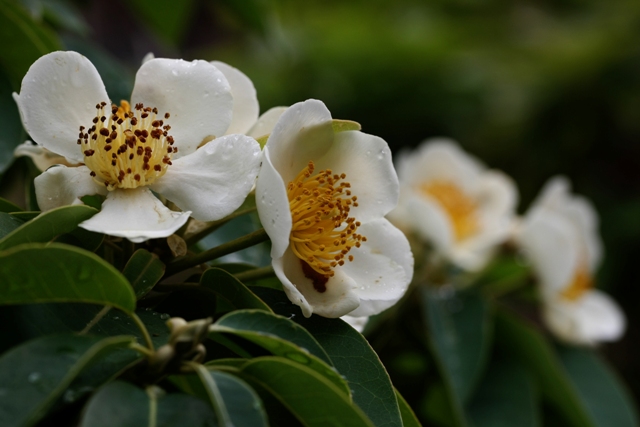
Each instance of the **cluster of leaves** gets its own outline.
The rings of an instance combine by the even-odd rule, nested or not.
[[[198,282],[154,286],[165,276],[165,265],[157,254],[137,247],[132,254],[125,254],[129,243],[79,229],[77,225],[97,212],[93,207],[69,206],[44,213],[24,212],[2,199],[0,218],[0,315],[7,326],[3,338],[4,353],[0,359],[0,424],[5,426],[52,425],[136,425],[233,425],[237,426],[288,425],[328,426],[419,425],[410,409],[394,389],[383,365],[364,337],[339,319],[305,318],[280,290],[269,288],[270,281],[254,280],[251,288],[237,278],[254,270],[245,264],[220,265],[194,277]],[[175,340],[166,324],[170,316],[184,314],[189,319],[210,316],[203,324],[202,336]],[[206,357],[194,362],[190,350],[202,342],[206,348]],[[176,355],[160,367],[155,362],[169,346]],[[164,244],[164,238],[147,245]],[[111,259],[120,271],[104,259]]]

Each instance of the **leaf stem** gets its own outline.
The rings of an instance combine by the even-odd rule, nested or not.
[[[261,229],[249,234],[205,251],[190,257],[185,257],[179,258],[168,264],[166,269],[165,278],[187,269],[234,252],[250,247],[268,240],[269,238],[265,230]]]
[[[135,312],[127,313],[136,324],[142,333],[145,343],[148,348],[151,352],[155,352],[155,349],[153,343],[146,327],[142,321]]]
[[[273,277],[275,274],[273,267],[270,265],[263,267],[254,269],[238,273],[234,275],[235,278],[242,282],[259,280],[264,278]]]
[[[83,330],[78,333],[81,335],[83,335],[87,333],[110,311],[112,307],[110,306],[104,306],[101,311],[97,313],[95,317],[89,322]]]
[[[189,246],[197,242],[215,230],[231,220],[249,213],[256,211],[256,207],[253,207],[238,211],[231,214],[226,217],[216,221],[209,222],[206,227],[197,232],[190,236],[184,239],[188,246]]]

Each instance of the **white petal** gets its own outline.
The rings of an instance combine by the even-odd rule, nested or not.
[[[514,182],[510,177],[503,173],[498,171],[491,170],[485,172],[480,179],[477,191],[475,195],[482,216],[491,221],[503,221],[505,216],[510,219],[515,214],[515,210],[518,200],[518,194],[516,186]]]
[[[90,170],[86,166],[70,167],[59,165],[50,168],[40,175],[35,178],[34,182],[37,201],[39,206],[42,211],[47,211],[59,207],[69,205],[82,204],[80,197],[97,194],[106,195],[107,191],[105,187],[95,182],[90,175]]]
[[[145,187],[141,187],[133,190],[123,190],[119,189],[109,192],[100,212],[88,220],[82,222],[80,226],[88,230],[115,236],[124,237],[135,243],[139,243],[149,239],[166,237],[174,233],[188,220],[190,212],[175,212],[170,210]]]
[[[226,132],[228,134],[244,134],[257,122],[259,111],[259,105],[254,85],[246,75],[237,69],[225,63],[218,61],[213,61],[210,63],[220,70],[225,76],[230,85],[231,91],[233,98],[233,107],[232,120]]]
[[[579,241],[576,235],[575,228],[562,216],[543,208],[539,208],[527,215],[522,225],[518,241],[534,268],[541,282],[543,293],[553,294],[562,291],[572,280],[579,265],[580,255]]]
[[[268,135],[272,132],[275,125],[281,116],[288,107],[273,107],[261,115],[256,122],[246,134],[255,138],[258,138],[263,136]]]
[[[383,139],[357,131],[344,131],[336,134],[333,144],[323,157],[316,159],[316,170],[330,169],[336,174],[346,173],[345,181],[351,184],[351,190],[353,195],[357,196],[359,206],[352,209],[351,214],[363,223],[384,216],[397,205],[399,194],[399,184],[397,175],[391,159],[391,152],[387,144]]]
[[[242,135],[228,135],[211,141],[193,153],[175,160],[167,169],[166,173],[151,186],[153,190],[170,200],[182,209],[192,211],[193,218],[203,221],[211,221],[223,218],[237,209],[242,203],[254,185],[259,170],[262,154],[258,143],[252,138]]]
[[[18,106],[24,127],[34,141],[51,151],[61,155],[75,162],[82,162],[84,158],[80,148],[76,143],[80,126],[90,127],[96,114],[96,104],[103,102],[110,103],[106,90],[96,69],[88,59],[75,52],[62,52],[58,51],[43,56],[34,62],[23,79],[20,94],[14,94],[14,98]]]
[[[404,295],[412,278],[414,261],[408,241],[404,234],[384,218],[361,225],[357,231],[367,238],[360,248],[353,248],[350,253],[354,258],[353,262],[346,262],[342,267],[336,268],[336,272],[341,271],[353,279],[357,287],[354,291],[360,299],[360,306],[349,314],[357,317],[375,315],[392,306]]]
[[[289,238],[292,227],[292,220],[289,206],[289,202],[284,182],[271,162],[270,150],[266,146],[263,153],[263,160],[258,177],[256,187],[256,203],[260,220],[272,243],[271,252],[271,256],[274,261],[282,257],[289,244]]]
[[[153,52],[148,52],[143,58],[141,62],[141,64],[143,64],[153,59],[155,59],[155,56]]]
[[[408,189],[406,199],[403,203],[407,210],[407,217],[410,221],[411,226],[418,234],[422,238],[433,245],[437,251],[444,255],[446,255],[450,253],[455,243],[455,239],[453,227],[448,215],[442,208],[439,202]]]
[[[70,162],[69,160],[64,157],[54,153],[39,145],[36,145],[29,141],[27,141],[19,145],[14,149],[14,156],[18,157],[23,156],[29,157],[40,171],[45,171],[50,167],[55,165],[78,166],[79,164]]]
[[[348,275],[338,269],[335,272],[335,276],[331,277],[326,284],[326,291],[318,292],[314,287],[312,281],[305,276],[302,270],[300,259],[295,256],[289,248],[282,258],[273,260],[274,271],[282,283],[286,294],[294,304],[301,306],[304,316],[309,317],[312,312],[324,317],[337,318],[351,312],[359,306],[359,298],[355,292],[356,284]]]
[[[293,105],[284,112],[276,124],[265,147],[269,147],[272,163],[286,184],[293,180],[303,168],[307,166],[309,161],[318,159],[327,152],[333,143],[334,135],[331,116],[329,111],[321,101],[313,100],[308,100]]]
[[[361,317],[356,317],[348,315],[346,315],[341,317],[341,319],[347,323],[357,331],[361,333],[362,333],[366,326],[369,320],[369,316]]]
[[[194,152],[203,140],[224,135],[231,121],[233,102],[230,86],[222,73],[217,68],[205,61],[188,61],[158,58],[145,62],[137,72],[132,98],[132,105],[142,102],[147,107],[157,107],[161,117],[168,112],[171,117],[165,122],[171,126],[170,134],[174,137],[176,146],[179,147],[178,157]]]
[[[561,339],[573,344],[594,344],[604,341],[613,341],[620,338],[626,328],[626,318],[617,303],[608,295],[597,290],[592,290],[585,293],[579,300],[571,301],[560,298],[548,301],[545,305],[543,313],[544,318],[552,332]]]

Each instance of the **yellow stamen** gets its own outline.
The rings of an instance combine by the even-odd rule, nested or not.
[[[353,256],[346,256],[353,247],[359,247],[366,238],[356,232],[361,223],[349,216],[350,208],[358,206],[357,196],[351,196],[350,184],[344,181],[346,174],[334,174],[330,169],[323,170],[314,175],[314,163],[310,162],[287,187],[287,191],[293,224],[290,236],[290,245],[295,255],[302,261],[304,275],[313,280],[315,289],[319,292],[324,292],[326,283],[334,274],[334,268],[344,264],[346,258],[352,262]]]
[[[591,276],[586,266],[582,265],[577,269],[570,285],[566,288],[565,288],[561,294],[566,299],[573,301],[577,300],[580,297],[587,291],[593,287],[593,281]]]
[[[475,202],[461,190],[458,186],[453,183],[445,181],[434,181],[420,186],[423,193],[437,200],[448,215],[453,226],[454,234],[456,241],[461,241],[475,234],[479,231],[479,226],[477,218],[477,206]]]
[[[163,119],[157,119],[158,110],[137,103],[133,112],[128,101],[122,101],[120,107],[112,105],[110,114],[105,113],[106,102],[96,105],[97,115],[93,120],[93,125],[88,128],[81,126],[77,142],[81,147],[86,165],[92,171],[91,175],[96,182],[103,184],[110,190],[117,188],[131,189],[150,184],[163,175],[171,162],[171,157],[178,149],[173,147],[174,139],[168,133],[170,126],[164,124]],[[169,113],[165,113],[164,119],[169,119]]]

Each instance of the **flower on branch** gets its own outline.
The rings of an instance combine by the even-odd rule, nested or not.
[[[594,344],[601,341],[614,341],[624,333],[626,321],[624,314],[616,302],[606,294],[593,288],[595,272],[602,258],[602,244],[597,230],[598,224],[597,213],[589,201],[581,197],[570,195],[570,183],[562,177],[555,177],[546,184],[537,200],[532,205],[518,229],[516,238],[533,267],[539,280],[543,307],[543,317],[548,327],[558,338],[573,344]]]
[[[75,52],[55,52],[39,58],[30,68],[22,83],[20,94],[14,94],[25,129],[36,143],[72,163],[82,163],[77,167],[55,166],[35,179],[37,201],[43,212],[64,205],[81,203],[80,197],[97,194],[107,195],[100,212],[79,225],[88,230],[124,237],[134,242],[171,235],[186,222],[190,215],[199,220],[210,221],[222,218],[238,208],[254,184],[261,158],[260,147],[254,139],[243,135],[224,135],[233,120],[241,120],[244,111],[233,109],[234,99],[225,75],[208,62],[159,59],[147,60],[137,72],[131,103],[123,101],[118,105],[111,103],[98,72],[88,59]],[[152,192],[162,195],[184,211],[178,212],[169,210]]]
[[[322,101],[308,100],[290,107],[279,118],[265,146],[263,163],[256,186],[256,200],[260,219],[272,242],[271,254],[273,267],[290,300],[301,308],[307,318],[313,313],[328,317],[338,317],[348,314],[359,317],[378,313],[394,304],[405,292],[413,274],[413,259],[406,237],[383,217],[396,205],[398,196],[398,180],[392,164],[389,147],[383,139],[356,131],[334,132],[330,113]]]
[[[506,240],[512,225],[517,197],[517,190],[512,180],[500,171],[489,170],[477,160],[467,154],[454,142],[446,139],[426,140],[413,152],[401,153],[398,163],[401,192],[399,206],[388,216],[392,222],[407,232],[413,232],[433,246],[440,255],[465,270],[477,271],[485,265],[498,245]]]

